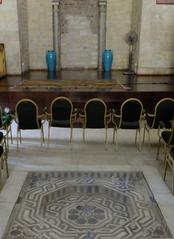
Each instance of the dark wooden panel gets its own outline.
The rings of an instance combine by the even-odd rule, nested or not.
[[[111,72],[110,76],[112,80],[118,80],[123,87],[122,89],[95,89],[90,90],[84,89],[80,90],[76,89],[77,90],[69,89],[70,90],[62,89],[44,89],[40,87],[32,89],[16,88],[15,86],[19,84],[25,80],[41,80],[39,79],[47,80],[48,76],[47,72],[41,72],[29,72],[21,76],[13,76],[4,78],[0,80],[0,104],[3,108],[7,106],[14,109],[17,101],[23,98],[29,98],[34,100],[39,106],[40,111],[41,113],[44,107],[49,107],[51,102],[55,97],[62,96],[66,96],[70,98],[74,104],[74,106],[82,108],[87,100],[96,97],[103,99],[105,101],[109,108],[119,108],[122,102],[127,99],[131,97],[135,97],[139,99],[143,102],[144,107],[149,111],[153,111],[155,104],[161,99],[166,97],[170,97],[174,98],[174,76],[136,76],[132,78],[126,76],[120,71]],[[83,81],[87,79],[91,81],[96,80],[104,80],[102,72],[92,71],[62,71],[57,74],[55,81],[68,80],[72,80],[74,79]]]

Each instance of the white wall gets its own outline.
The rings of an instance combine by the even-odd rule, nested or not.
[[[138,73],[143,74],[165,74],[174,73],[174,5],[157,5],[155,0],[143,0],[142,14],[141,31],[140,39],[139,58],[139,64]]]
[[[133,0],[132,5],[132,13],[131,30],[137,34],[137,41],[133,46],[133,53],[134,51],[133,58],[133,62],[132,67],[135,72],[137,72],[139,59],[139,51],[140,41],[141,25],[142,7],[142,0]]]
[[[0,6],[0,42],[4,43],[5,45],[6,60],[7,66],[7,70],[8,74],[20,74],[21,72],[20,50],[19,41],[19,36],[18,19],[17,8],[17,4],[16,0],[12,0],[8,1],[2,1],[2,3]]]
[[[30,69],[46,69],[45,54],[47,49],[53,49],[52,36],[52,7],[51,0],[27,0],[28,10],[28,18],[29,40],[29,53],[30,65]]]
[[[173,25],[174,21],[174,5],[157,5],[155,0],[108,0],[107,7],[107,48],[112,49],[114,54],[113,69],[123,69],[127,67],[127,63],[129,50],[128,46],[125,42],[125,34],[131,30],[132,23],[140,34],[138,47],[136,51],[136,55],[138,66],[138,74],[167,74],[174,73],[174,29]],[[8,74],[21,74],[21,66],[24,61],[24,70],[28,69],[28,63],[30,69],[46,69],[45,55],[46,49],[52,49],[52,11],[51,0],[18,0],[20,3],[24,4],[22,8],[17,9],[17,0],[6,0],[0,4],[0,42],[5,43],[6,52],[7,68]],[[136,6],[138,10],[137,14],[134,12]],[[133,16],[132,13],[132,5],[133,7]],[[142,9],[140,4],[142,1]],[[25,18],[24,16],[26,11],[27,11]]]
[[[129,48],[125,41],[125,34],[129,32],[131,28],[132,7],[132,0],[108,0],[107,7],[107,35],[106,44],[108,49],[112,49],[113,51],[114,58],[113,59],[113,68],[116,69],[123,69],[127,68],[128,62],[128,58]]]
[[[20,45],[21,59],[21,64],[22,72],[24,72],[28,70],[29,68],[29,51],[28,34],[28,22],[27,5],[27,0],[18,0],[17,4],[18,8],[18,12],[19,32],[19,41]]]

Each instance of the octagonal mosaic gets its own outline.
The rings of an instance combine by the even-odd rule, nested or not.
[[[14,208],[4,235],[2,239],[83,239],[120,239],[161,238],[173,238],[169,230],[158,206],[150,190],[142,172],[76,172],[30,172],[26,179]]]

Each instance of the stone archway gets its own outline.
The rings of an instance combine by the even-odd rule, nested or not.
[[[107,0],[93,0],[82,2],[82,0],[52,0],[53,22],[53,44],[54,48],[58,53],[58,69],[65,68],[93,68],[102,69],[102,53],[106,46],[106,12]]]

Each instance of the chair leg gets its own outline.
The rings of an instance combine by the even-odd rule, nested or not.
[[[137,140],[138,130],[136,129],[135,142],[135,144],[137,144]]]
[[[10,132],[11,144],[13,144],[12,129],[11,124],[10,125]]]
[[[141,133],[140,129],[136,129],[135,143],[139,151],[141,151]],[[138,135],[139,133],[139,141],[137,144]]]
[[[19,149],[19,137],[18,139],[19,133],[19,128],[17,126],[17,152]]]
[[[1,191],[2,179],[1,166],[0,168],[0,189]],[[2,162],[2,157],[0,157],[0,166]]]
[[[118,132],[116,128],[115,131],[114,140],[115,150],[118,151],[118,135],[117,137]]]
[[[149,150],[151,147],[151,141],[150,130],[147,130],[148,134],[148,140]]]
[[[44,134],[43,125],[42,126],[42,133],[43,141],[43,145],[45,142],[45,138]]]
[[[47,144],[49,148],[50,142],[50,125],[48,125],[48,141]]]
[[[115,144],[115,138],[116,130],[114,126],[113,135],[113,144]]]
[[[167,171],[167,169],[168,163],[166,158],[164,168],[164,173],[163,178],[165,182]]]
[[[86,143],[85,136],[85,128],[83,128],[83,143]]]
[[[20,145],[22,143],[21,130],[19,128],[20,140]]]
[[[8,152],[6,139],[4,139],[4,144],[6,155]]]
[[[9,135],[8,128],[6,128],[6,137],[7,147],[8,152],[9,150]]]
[[[7,158],[6,155],[4,160],[5,162],[6,171],[7,179],[9,177],[9,173],[8,166]]]
[[[174,165],[173,163],[172,172],[172,192],[174,196]]]
[[[146,125],[145,124],[143,134],[143,138],[142,142],[144,146],[145,140],[146,132],[147,130],[148,138],[148,144],[150,149],[151,145],[151,140],[149,127],[148,129]]]
[[[0,170],[3,170],[4,165],[3,164],[3,156],[2,154],[1,159]]]
[[[156,160],[160,159],[159,158],[159,154],[161,142],[161,138],[159,136],[159,140],[157,148]]]
[[[164,145],[164,159],[165,161],[169,150],[168,146],[165,144]]]
[[[145,139],[146,127],[146,126],[145,124],[143,131],[143,138],[142,142],[144,145]]]
[[[107,128],[105,128],[105,150],[108,150],[108,146],[107,148],[108,144],[108,139]]]
[[[140,152],[142,150],[142,146],[141,135],[141,130],[139,128],[138,132],[139,130],[139,145],[138,148]]]
[[[73,127],[71,125],[70,134],[70,143],[72,143],[72,139]]]
[[[41,126],[41,146],[43,146],[44,142],[44,137],[43,126]]]

